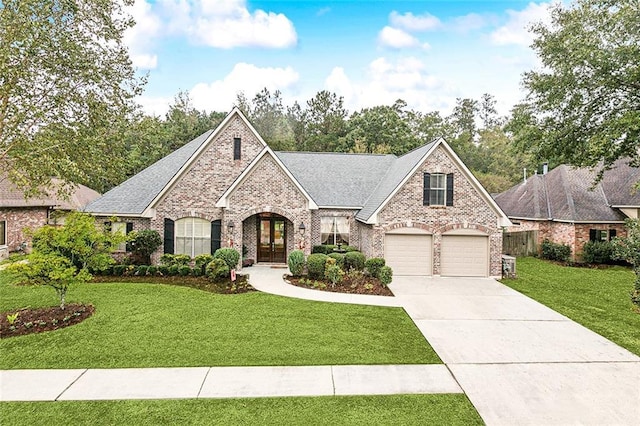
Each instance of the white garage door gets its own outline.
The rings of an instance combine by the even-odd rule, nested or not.
[[[475,276],[484,277],[488,275],[488,237],[484,236],[454,235],[444,235],[442,238],[441,255],[441,276]]]
[[[431,235],[419,234],[385,234],[385,256],[386,264],[392,268],[394,275],[431,275],[432,271],[432,242]]]

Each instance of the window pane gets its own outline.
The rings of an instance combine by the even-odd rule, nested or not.
[[[445,205],[446,181],[446,175],[442,174],[432,174],[430,180],[430,201],[429,199],[431,205]]]
[[[176,237],[175,248],[175,254],[186,254],[191,255],[191,240],[190,238],[182,237]]]
[[[0,245],[6,245],[6,221],[0,221]]]
[[[335,217],[336,225],[336,243],[344,244],[349,245],[349,223],[348,218],[344,217]]]
[[[334,218],[330,217],[321,217],[321,244],[334,244],[332,229],[334,224]]]

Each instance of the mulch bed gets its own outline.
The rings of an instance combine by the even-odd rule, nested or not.
[[[338,284],[334,287],[329,281],[312,280],[304,277],[285,275],[285,280],[291,284],[301,287],[324,291],[340,293],[376,295],[385,296],[394,296],[390,289],[382,285],[378,279],[366,276],[355,277],[345,276],[342,282]]]
[[[27,308],[0,313],[0,338],[4,338],[56,330],[80,323],[89,317],[94,313],[95,309],[93,305],[75,304],[68,304],[63,311],[59,306],[33,309]],[[17,313],[18,314],[13,324],[9,324],[9,318]]]
[[[92,282],[98,283],[109,282],[121,282],[144,283],[165,284],[189,287],[219,294],[241,294],[256,291],[249,283],[247,275],[237,275],[236,281],[227,280],[219,282],[214,282],[206,277],[182,276],[94,276]]]

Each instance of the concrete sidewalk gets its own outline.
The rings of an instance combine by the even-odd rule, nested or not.
[[[445,365],[345,365],[338,366],[252,367],[218,367],[114,369],[38,370],[16,370],[0,371],[0,401],[112,400],[135,399],[222,398],[257,397],[416,394],[447,393],[463,393]]]
[[[490,425],[548,425],[553,424],[640,425],[640,358],[625,349],[543,305],[491,279],[423,277],[396,277],[391,288],[417,326],[450,370],[485,422]]]

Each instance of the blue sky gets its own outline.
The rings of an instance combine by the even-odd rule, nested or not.
[[[548,21],[548,2],[521,1],[292,1],[200,0],[138,0],[129,11],[138,24],[124,36],[134,63],[141,72],[149,72],[149,82],[140,102],[147,113],[164,114],[178,90],[188,91],[196,107],[208,111],[229,111],[238,92],[243,91],[250,99],[259,89],[280,90],[286,103],[304,102],[321,90],[330,90],[343,97],[350,112],[376,105],[389,105],[399,98],[404,99],[410,107],[425,112],[437,110],[449,115],[457,97],[479,98],[485,92],[497,97],[499,112],[504,114],[525,95],[520,88],[521,73],[538,66],[538,61],[529,46],[532,39],[526,28],[531,22]]]

